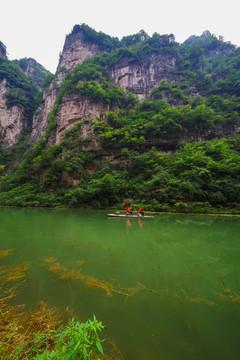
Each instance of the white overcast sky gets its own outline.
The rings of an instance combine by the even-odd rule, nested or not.
[[[0,7],[1,14],[0,27],[0,39],[7,47],[8,56],[9,60],[31,57],[35,59],[47,69],[54,73],[58,64],[59,54],[63,47],[66,35],[70,33],[75,24],[85,23],[96,30],[119,38],[136,33],[143,28],[150,36],[155,32],[162,34],[174,34],[177,42],[181,43],[191,35],[201,35],[205,29],[218,36],[222,35],[226,41],[230,41],[235,45],[240,46],[239,17],[240,4],[239,0],[203,0],[199,1],[191,0],[121,0],[117,1],[111,0],[40,0],[2,0]]]

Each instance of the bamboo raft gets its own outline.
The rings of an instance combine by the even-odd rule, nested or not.
[[[132,215],[122,214],[108,214],[108,217],[113,217],[128,218],[137,218],[141,219],[150,218],[154,218],[154,216],[150,216],[146,215],[142,216],[136,215],[130,214]]]

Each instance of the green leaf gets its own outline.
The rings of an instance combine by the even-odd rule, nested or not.
[[[99,351],[102,355],[104,354],[103,351],[103,349],[101,344],[98,340],[96,343],[96,346]]]
[[[83,350],[84,360],[87,360],[87,353],[86,348],[83,348]]]

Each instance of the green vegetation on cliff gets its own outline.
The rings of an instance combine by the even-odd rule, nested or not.
[[[128,196],[137,205],[141,203],[146,210],[165,211],[176,210],[198,212],[216,211],[223,212],[228,209],[235,209],[235,213],[240,211],[238,200],[240,185],[240,136],[232,138],[182,145],[178,151],[170,155],[158,151],[154,148],[144,152],[133,149],[119,147],[119,151],[109,153],[114,161],[107,159],[102,149],[84,149],[83,145],[87,142],[79,136],[80,125],[76,127],[65,135],[62,145],[56,145],[42,151],[40,155],[31,159],[27,159],[11,173],[2,178],[0,200],[2,205],[45,206],[85,206],[102,207],[120,205]],[[77,180],[78,186],[72,187],[71,179]],[[89,176],[89,169],[94,169],[94,173]]]
[[[19,66],[29,78],[32,82],[40,88],[42,88],[46,77],[50,75],[51,75],[51,73],[35,60],[31,58],[25,58],[21,59],[12,61]]]
[[[145,210],[199,212],[240,212],[238,199],[240,187],[240,135],[236,135],[240,122],[240,70],[240,50],[207,32],[200,37],[190,37],[182,46],[176,43],[173,35],[164,35],[154,34],[151,38],[144,32],[119,40],[98,32],[84,25],[75,25],[72,34],[81,31],[84,41],[98,44],[103,51],[108,51],[84,62],[68,73],[60,86],[56,103],[48,119],[48,128],[42,140],[32,149],[23,155],[21,164],[6,167],[2,170],[0,203],[4,205],[35,206],[77,206],[106,207],[113,206],[124,207],[124,202],[127,197],[137,206],[141,204]],[[175,58],[176,67],[169,70],[169,79],[164,79],[156,86],[145,100],[140,103],[133,94],[115,86],[111,78],[111,67],[124,60],[130,63],[140,64],[153,55],[160,55]],[[104,114],[104,121],[85,119],[66,132],[59,145],[49,146],[48,141],[55,131],[63,97],[79,94],[93,104],[98,103],[109,105],[109,111]],[[90,138],[82,135],[82,126],[86,124],[91,127],[96,146]],[[4,150],[1,154],[1,164],[5,165],[5,155]]]
[[[36,109],[38,104],[39,98],[41,98],[40,92],[36,86],[14,62],[1,58],[0,59],[0,82],[6,79],[8,90],[6,94],[6,103],[9,108],[15,105],[24,107],[24,116],[30,126],[31,126],[33,114]]]

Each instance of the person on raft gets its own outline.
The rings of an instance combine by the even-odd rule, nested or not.
[[[132,215],[132,209],[131,208],[127,208],[126,211],[127,211],[127,215]]]
[[[141,206],[138,210],[138,216],[144,216],[144,213],[142,208]]]
[[[129,206],[129,200],[127,200],[127,205],[126,209],[127,215],[132,215],[132,210]]]

